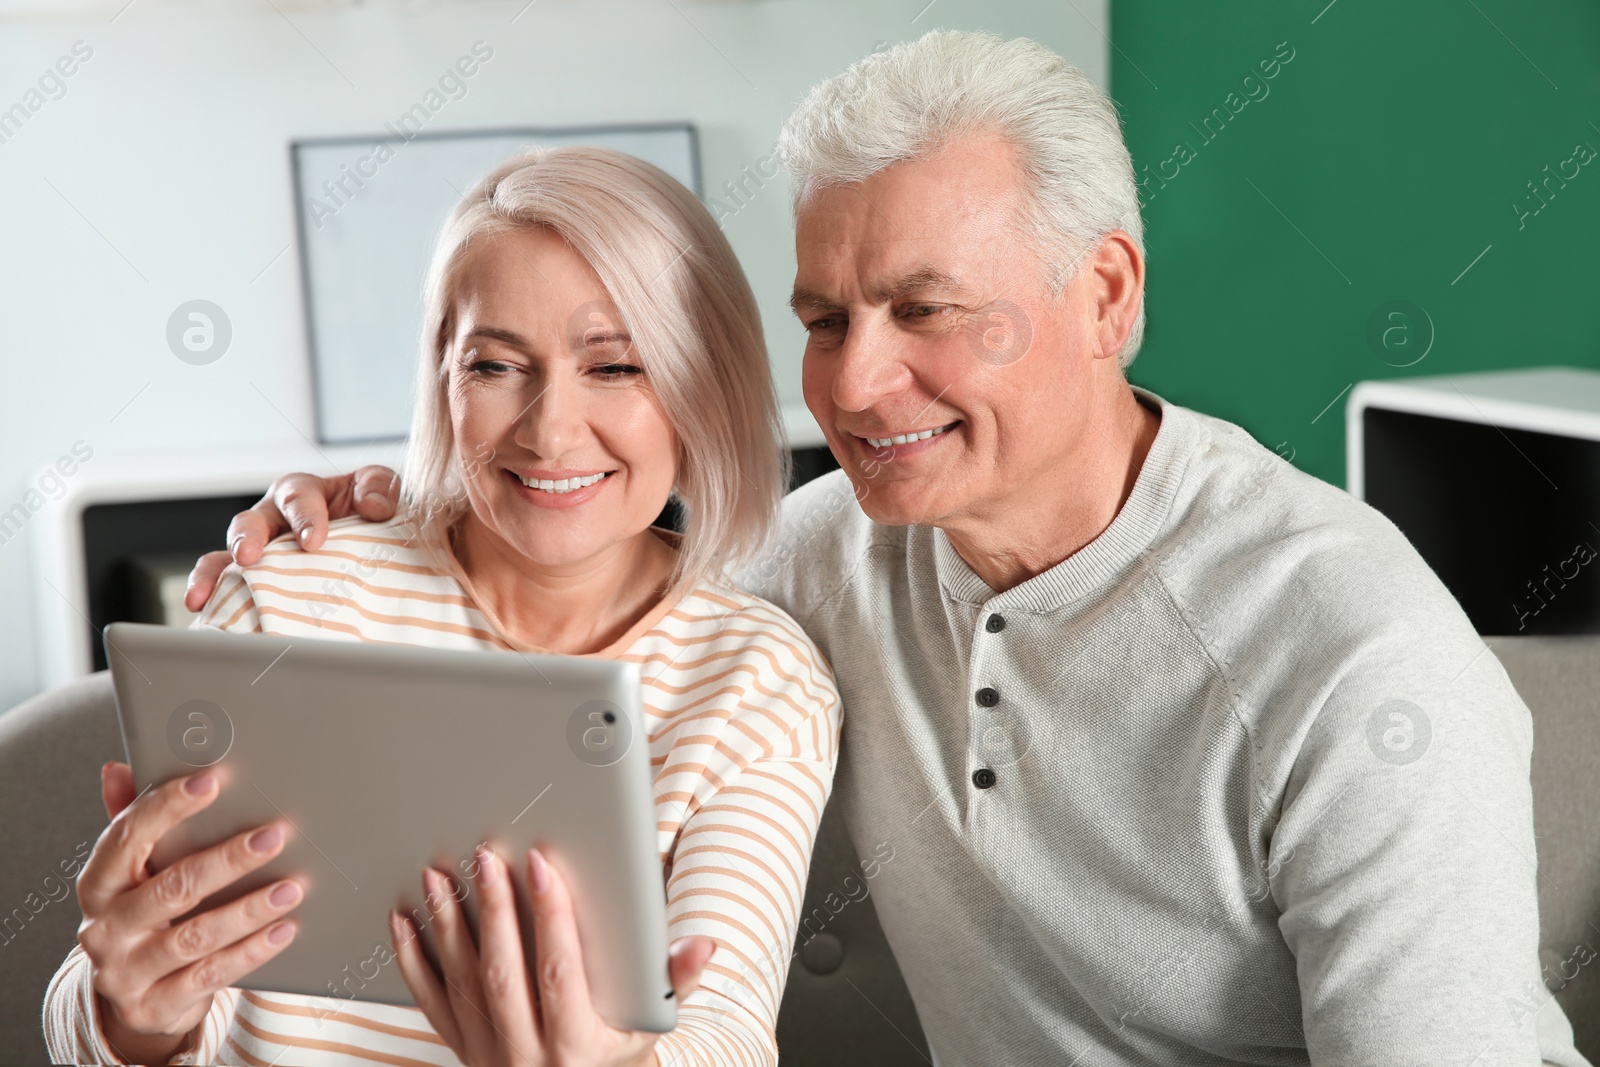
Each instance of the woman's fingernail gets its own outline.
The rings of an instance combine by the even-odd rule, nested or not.
[[[184,787],[186,792],[194,796],[201,796],[211,791],[215,782],[214,776],[209,773],[202,773],[190,779],[186,782]]]
[[[549,883],[548,867],[542,855],[538,849],[531,849],[529,855],[530,877],[530,884],[533,891],[542,894],[548,889]]]
[[[269,895],[269,901],[273,906],[281,908],[290,906],[301,898],[302,892],[298,884],[292,881],[286,881],[275,887]]]
[[[311,532],[310,528],[304,528],[297,532],[297,539],[303,544],[309,539]]]
[[[431,902],[438,906],[450,898],[450,894],[447,890],[442,877],[436,869],[430,867],[424,869],[424,880],[426,892]]]
[[[480,847],[476,850],[475,857],[479,874],[480,884],[484,886],[493,886],[497,883],[498,874],[493,856],[488,849]]]
[[[269,929],[267,936],[268,943],[278,946],[285,944],[295,935],[295,924],[289,920],[278,924]]]
[[[278,845],[282,838],[281,830],[274,825],[263,829],[254,834],[248,841],[248,845],[251,850],[259,854],[268,852]]]

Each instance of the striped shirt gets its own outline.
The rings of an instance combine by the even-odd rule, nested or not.
[[[661,1038],[657,1050],[661,1065],[776,1063],[775,1024],[796,930],[813,841],[833,781],[841,706],[830,668],[806,635],[785,612],[729,585],[711,581],[659,604],[610,647],[593,654],[640,664],[671,938],[706,934],[717,943],[698,990],[682,1001],[677,1029]],[[378,524],[336,521],[322,549],[307,553],[285,537],[269,545],[258,565],[228,568],[196,625],[234,631],[456,648],[542,650],[513,644],[469,594],[459,568],[425,549],[404,520]],[[460,1062],[417,1008],[229,987],[217,996],[203,1023],[173,1062],[297,1065],[367,1062],[406,1067]],[[54,1062],[123,1063],[98,1032],[90,963],[75,946],[49,986],[44,1009],[45,1033]]]

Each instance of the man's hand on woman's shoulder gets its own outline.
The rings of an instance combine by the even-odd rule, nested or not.
[[[200,557],[190,575],[184,603],[192,611],[200,611],[208,601],[222,572],[232,561],[246,567],[258,562],[268,541],[291,530],[302,547],[315,550],[325,541],[330,520],[356,516],[375,522],[392,518],[398,505],[399,477],[389,468],[375,465],[363,467],[352,473],[325,478],[305,473],[290,473],[277,479],[258,503],[234,516],[227,530],[228,549],[211,552]]]

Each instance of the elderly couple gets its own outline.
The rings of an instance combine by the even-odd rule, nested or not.
[[[44,1006],[56,1059],[269,1063],[768,1064],[812,841],[831,789],[858,851],[893,845],[874,885],[878,911],[939,1065],[1582,1064],[1567,1020],[1539,983],[1528,711],[1455,602],[1394,526],[1367,506],[1286,464],[1236,426],[1176,405],[1124,379],[1142,337],[1144,260],[1137,190],[1113,105],[1077,70],[1031,41],[941,31],[871,56],[814,89],[783,128],[778,148],[794,180],[797,264],[792,307],[806,328],[803,393],[842,469],[782,499],[783,452],[757,308],[735,258],[702,205],[654,167],[612,152],[571,148],[515,158],[478,183],[446,224],[430,273],[414,429],[398,498],[389,470],[284,478],[196,571],[189,596],[204,625],[248,631],[633,658],[644,670],[681,1025],[664,1037],[611,1030],[589,1007],[564,882],[536,851],[514,861],[531,886],[539,956],[530,990],[507,892],[508,858],[479,854],[484,929],[475,945],[436,872],[425,875],[440,942],[439,971],[422,958],[406,919],[391,917],[396,957],[419,1007],[340,1002],[236,988],[295,936],[293,879],[185,920],[195,902],[277,854],[286,828],[268,825],[151,878],[142,863],[155,837],[218,795],[204,772],[134,798],[126,766],[107,765],[103,790],[112,821],[78,883],[85,925]],[[681,535],[651,525],[671,496],[687,514]]]

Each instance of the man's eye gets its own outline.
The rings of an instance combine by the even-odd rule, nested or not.
[[[941,305],[913,305],[907,309],[908,316],[918,318],[931,318],[941,313],[946,309]]]
[[[828,316],[813,320],[806,324],[806,329],[810,331],[834,329],[841,324],[842,319],[832,316]]]

